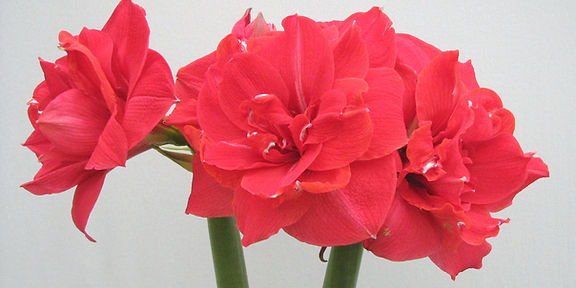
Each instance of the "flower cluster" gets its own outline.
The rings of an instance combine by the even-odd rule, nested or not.
[[[492,218],[491,213],[509,206],[517,193],[537,179],[548,176],[548,167],[531,153],[524,153],[513,135],[515,120],[494,91],[478,86],[471,62],[458,62],[458,51],[442,51],[408,34],[396,33],[389,18],[378,8],[353,14],[343,21],[319,22],[296,14],[285,18],[279,30],[260,15],[252,20],[249,9],[220,42],[216,50],[180,69],[174,86],[170,70],[160,55],[148,48],[148,30],[143,10],[128,0],[122,1],[102,31],[85,29],[77,37],[64,32],[60,34],[61,47],[69,54],[53,63],[40,61],[47,79],[37,87],[28,112],[35,130],[25,145],[36,153],[43,166],[33,181],[23,186],[35,194],[58,193],[77,185],[72,212],[75,224],[83,232],[107,172],[154,144],[155,133],[163,134],[165,124],[179,129],[194,152],[192,159],[193,183],[186,213],[207,217],[235,216],[245,246],[271,237],[281,229],[300,241],[321,246],[336,246],[363,242],[365,248],[384,258],[399,261],[427,257],[453,277],[466,268],[480,268],[482,259],[492,248],[485,240],[498,234],[499,226],[508,220]],[[175,98],[179,100],[173,112],[161,122]]]

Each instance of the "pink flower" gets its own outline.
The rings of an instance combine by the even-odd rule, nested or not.
[[[77,37],[63,31],[59,34],[60,47],[68,53],[54,63],[39,60],[46,79],[36,88],[28,110],[30,121],[35,129],[24,145],[36,153],[43,166],[33,180],[21,186],[37,195],[62,192],[76,186],[71,215],[76,226],[91,240],[85,230],[89,215],[98,197],[106,174],[116,166],[124,166],[127,159],[149,148],[144,139],[163,117],[174,101],[172,75],[167,63],[158,53],[148,48],[149,30],[143,9],[128,0],[123,0],[118,6],[102,30],[83,29]]]
[[[414,82],[413,93],[405,94],[405,119],[410,119],[409,131],[410,137],[406,150],[401,152],[404,164],[395,201],[377,238],[365,241],[365,247],[376,255],[398,261],[429,257],[435,264],[455,278],[458,273],[468,268],[481,268],[482,259],[492,249],[485,239],[497,235],[501,224],[509,220],[491,218],[491,214],[508,206],[516,194],[536,179],[548,176],[548,168],[541,159],[533,157],[533,153],[524,153],[512,134],[515,126],[513,115],[503,107],[499,96],[491,90],[479,87],[470,63],[458,63],[458,51],[441,52],[434,47],[409,35],[398,35],[398,65],[406,83]]]
[[[195,177],[188,212],[203,216],[236,216],[244,246],[265,239],[283,229],[301,241],[326,246],[350,244],[375,236],[383,222],[393,197],[396,183],[396,150],[407,143],[402,114],[403,82],[394,69],[395,49],[376,49],[376,44],[395,48],[394,31],[388,18],[376,8],[366,13],[355,14],[345,21],[321,23],[296,15],[285,18],[282,24],[285,31],[276,31],[259,16],[251,23],[248,12],[235,26],[232,33],[222,40],[216,51],[182,68],[178,74],[177,93],[182,102],[170,117],[170,123],[178,124],[199,152],[194,164],[195,175],[200,175],[198,182]],[[192,207],[196,201],[205,204]],[[208,187],[202,191],[196,187]]]

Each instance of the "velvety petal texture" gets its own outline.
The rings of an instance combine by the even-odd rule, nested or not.
[[[377,7],[368,12],[356,14],[339,23],[323,23],[298,15],[286,17],[282,22],[283,30],[277,31],[259,15],[252,22],[248,11],[220,43],[216,51],[193,62],[180,70],[176,84],[178,96],[182,101],[168,119],[168,123],[176,125],[183,131],[202,131],[196,150],[207,173],[194,178],[194,185],[215,190],[211,194],[231,203],[245,246],[265,239],[283,229],[301,241],[327,246],[352,244],[376,236],[383,223],[394,196],[397,179],[397,151],[408,142],[402,110],[403,78],[393,69],[396,53],[393,24]],[[200,209],[192,200],[207,202],[208,196],[193,186],[189,206],[189,212],[196,215],[228,216],[227,212],[208,202],[209,211]],[[225,196],[211,184],[215,181],[234,190],[233,197]],[[229,204],[214,200],[224,207]]]
[[[54,62],[40,61],[46,80],[37,87],[29,104],[28,114],[35,130],[24,145],[36,153],[43,166],[32,181],[21,186],[35,194],[48,194],[61,192],[77,186],[72,207],[72,217],[75,224],[89,239],[94,241],[85,231],[89,216],[95,204],[107,173],[116,166],[124,166],[127,159],[149,148],[151,143],[144,139],[161,121],[175,100],[173,79],[169,67],[160,54],[148,48],[149,30],[143,9],[128,0],[122,0],[102,30],[84,29],[76,36],[64,31],[59,34],[60,47],[68,54]]]
[[[398,261],[428,257],[440,268],[450,274],[453,279],[464,269],[482,267],[482,258],[490,252],[491,246],[485,239],[498,235],[499,227],[508,220],[493,218],[490,214],[510,205],[516,194],[536,179],[548,176],[548,168],[541,159],[534,157],[532,153],[524,153],[513,135],[514,119],[511,113],[502,107],[502,101],[494,91],[479,87],[470,62],[458,63],[458,51],[442,51],[410,35],[398,35],[398,65],[405,84],[415,87],[404,87],[415,94],[404,94],[404,117],[411,123],[407,126],[410,137],[406,149],[400,150],[403,166],[400,176],[396,197],[386,220],[376,238],[364,241],[364,246],[378,256]]]

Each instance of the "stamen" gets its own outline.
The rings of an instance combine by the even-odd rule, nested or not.
[[[300,183],[302,183],[298,180],[296,180],[295,183],[295,191],[300,192],[302,190],[301,185]]]
[[[254,110],[250,109],[248,115],[248,123],[255,125],[253,124],[255,124],[254,119],[253,111]]]
[[[300,133],[299,138],[300,141],[303,142],[304,142],[304,137],[306,136],[305,133],[306,135],[306,130],[311,127],[313,126],[311,125],[313,124],[309,123],[305,126],[304,126]]]
[[[275,147],[276,145],[276,143],[272,142],[270,142],[266,149],[263,152],[266,154],[268,154],[271,148]]]
[[[439,157],[435,156],[425,164],[422,168],[422,173],[425,174],[431,169],[434,168],[438,167],[438,158]]]

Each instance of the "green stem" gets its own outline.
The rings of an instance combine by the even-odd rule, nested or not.
[[[329,261],[324,280],[323,288],[355,288],[356,286],[358,276],[362,258],[363,248],[362,242],[345,246],[336,246],[331,248]]]
[[[218,288],[248,288],[248,282],[242,247],[240,241],[239,233],[236,227],[236,222],[234,217],[223,217],[221,218],[208,218],[208,225],[212,252],[215,274]]]

